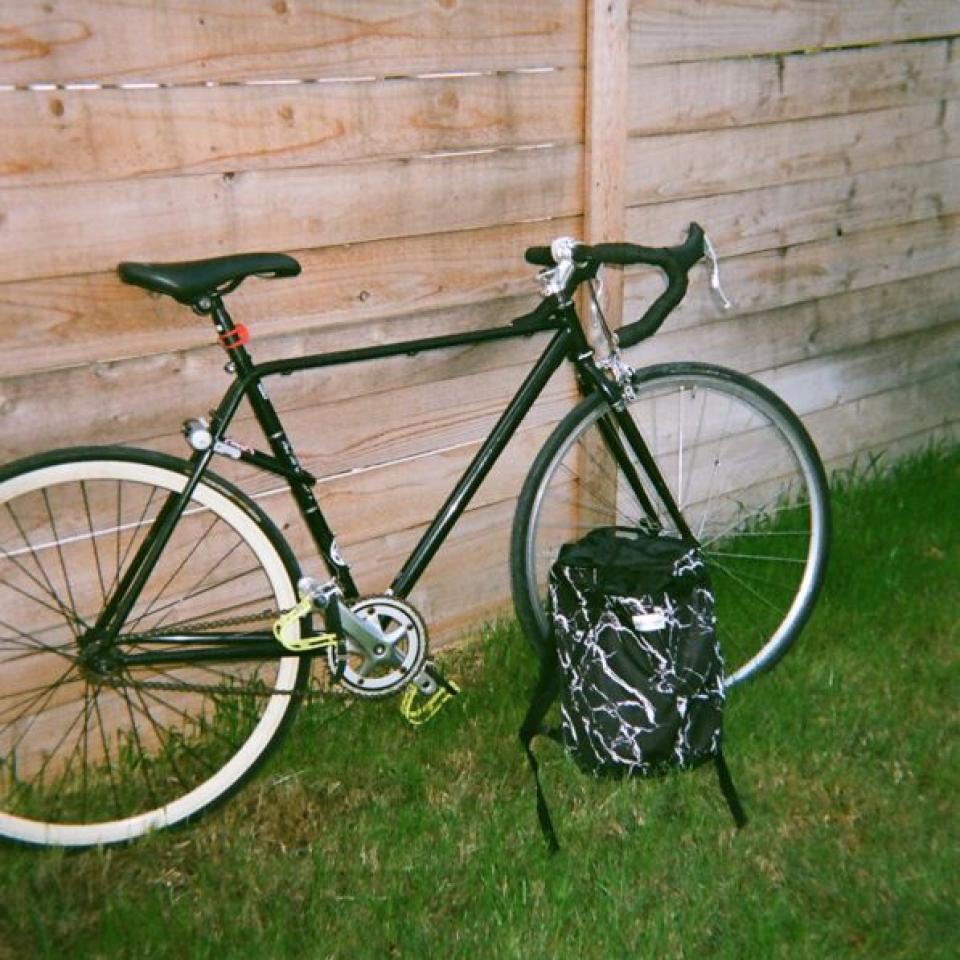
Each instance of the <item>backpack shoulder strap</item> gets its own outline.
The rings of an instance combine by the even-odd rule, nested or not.
[[[559,844],[542,788],[538,764],[531,745],[533,738],[539,734],[554,736],[554,732],[544,729],[543,722],[546,714],[559,695],[562,677],[555,647],[551,638],[548,648],[542,653],[539,676],[531,697],[531,701],[519,734],[521,744],[526,754],[535,783],[537,796],[537,810],[541,829],[551,853],[559,851]]]
[[[715,763],[720,787],[736,825],[738,829],[743,828],[748,822],[737,792],[732,780],[722,749],[715,756]]]

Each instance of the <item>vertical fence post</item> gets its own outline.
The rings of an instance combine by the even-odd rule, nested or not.
[[[627,95],[629,68],[629,16],[630,0],[587,0],[587,31],[586,54],[584,228],[586,243],[624,240],[626,192],[626,148],[628,129]],[[612,327],[621,323],[623,294],[622,271],[608,270],[605,277],[605,290],[601,305]]]
[[[584,231],[586,243],[625,240],[627,112],[627,95],[629,68],[629,18],[630,0],[587,0],[586,76],[584,145]],[[580,446],[580,459],[577,466],[580,495],[574,499],[575,515],[571,518],[579,534],[601,522],[616,523],[616,471],[608,450],[593,437]],[[623,312],[623,270],[609,269],[605,272],[601,306],[611,328],[619,327]],[[586,326],[591,343],[605,353],[607,348],[599,334],[587,320]],[[578,306],[584,320],[592,316],[586,295]],[[600,517],[597,504],[609,505],[609,516]],[[580,515],[586,507],[588,515]]]

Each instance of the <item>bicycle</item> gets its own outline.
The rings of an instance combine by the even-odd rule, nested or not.
[[[254,364],[247,329],[230,317],[223,299],[248,277],[295,277],[298,261],[281,254],[247,254],[173,264],[123,263],[120,279],[176,300],[212,322],[233,379],[211,417],[185,423],[188,458],[116,446],[61,449],[20,460],[0,469],[0,837],[27,844],[75,847],[115,843],[192,820],[238,789],[276,747],[310,689],[312,663],[325,663],[330,684],[361,698],[400,693],[409,719],[422,722],[458,691],[429,658],[426,627],[407,597],[551,376],[566,361],[573,365],[582,398],[554,428],[533,463],[518,498],[510,546],[511,591],[522,628],[536,651],[549,630],[543,600],[547,570],[561,543],[597,525],[647,525],[698,542],[711,565],[732,687],[773,666],[789,650],[814,607],[828,551],[830,520],[827,486],[818,454],[798,418],[766,387],[732,370],[700,363],[671,363],[633,370],[620,352],[653,334],[685,295],[692,266],[706,259],[712,288],[722,296],[716,257],[700,226],[691,223],[685,242],[668,248],[609,243],[591,247],[566,238],[526,251],[527,261],[540,267],[541,301],[536,310],[501,327]],[[548,337],[548,344],[384,594],[362,594],[312,491],[316,480],[300,463],[263,382],[273,376],[403,356],[536,335]],[[640,319],[613,332],[594,309],[606,347],[592,349],[573,300],[581,285],[593,295],[600,266],[653,265],[666,274],[667,286]],[[216,456],[241,462],[284,479],[327,569],[324,579],[304,577],[291,547],[260,505],[210,468]],[[270,448],[267,453],[232,441],[226,431],[245,398]]]

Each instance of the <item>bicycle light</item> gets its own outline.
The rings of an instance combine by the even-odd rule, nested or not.
[[[213,443],[213,437],[208,424],[203,418],[187,420],[183,425],[183,433],[189,445],[196,451],[204,451],[210,448]]]

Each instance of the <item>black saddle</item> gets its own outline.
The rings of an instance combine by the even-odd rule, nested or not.
[[[272,278],[297,276],[301,271],[300,265],[293,257],[276,253],[250,253],[225,256],[201,260],[169,263],[155,263],[123,262],[118,265],[118,273],[122,281],[162,294],[170,295],[179,302],[190,305],[211,294],[224,294],[233,290],[247,277],[253,275]]]

